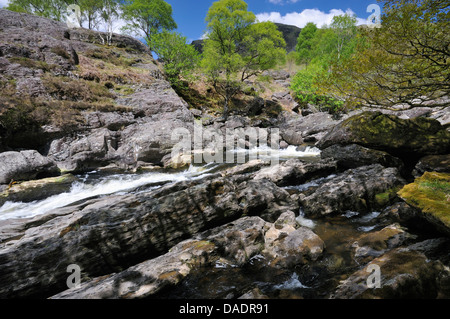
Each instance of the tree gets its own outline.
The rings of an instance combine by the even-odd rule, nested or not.
[[[67,15],[67,7],[72,4],[76,4],[74,0],[11,0],[6,8],[7,9],[12,11],[28,13],[59,21],[64,21]]]
[[[91,30],[96,29],[101,20],[100,14],[103,6],[103,1],[93,0],[78,0],[77,3],[80,7],[82,21],[80,21],[80,25],[83,25],[83,21],[87,21],[87,28]]]
[[[165,31],[154,35],[151,41],[153,49],[163,63],[165,72],[169,79],[172,85],[177,86],[179,85],[179,76],[188,77],[191,75],[191,71],[196,67],[200,59],[200,55],[194,47],[188,44],[186,37],[176,32]]]
[[[357,19],[353,16],[347,14],[339,16],[334,16],[330,27],[334,32],[336,36],[336,44],[335,42],[337,56],[337,60],[340,60],[344,52],[346,47],[351,43],[353,39],[355,39],[357,33],[357,29],[356,25]]]
[[[152,39],[154,35],[164,30],[170,31],[176,29],[177,25],[172,16],[172,6],[163,0],[126,0],[122,6],[122,17],[128,24],[122,29],[134,34],[138,34],[143,33],[145,38],[148,40]],[[148,43],[148,44],[151,49],[151,43]]]
[[[120,16],[119,10],[120,8],[119,0],[103,0],[103,5],[101,9],[101,13],[100,15],[104,22],[105,22],[106,28],[107,37],[106,41],[108,45],[111,45],[112,38],[114,30],[114,24]]]
[[[363,45],[359,45],[359,49],[353,57],[341,65],[334,65],[332,75],[324,85],[336,88],[336,94],[343,95],[358,104],[375,105],[385,107],[390,107],[401,104],[410,108],[420,106],[444,106],[449,104],[440,98],[450,94],[450,74],[448,64],[450,52],[450,23],[449,2],[442,0],[383,0],[384,5],[381,28],[364,30],[364,34],[367,40]]]
[[[208,37],[205,42],[202,64],[203,69],[213,84],[215,90],[224,100],[224,108],[223,113],[225,120],[228,115],[229,107],[232,97],[239,92],[243,81],[249,78],[275,66],[278,62],[283,60],[286,54],[284,48],[286,44],[281,34],[272,22],[256,23],[256,17],[253,13],[248,11],[247,3],[241,0],[221,0],[213,3],[208,12],[206,17]]]
[[[310,22],[302,29],[300,33],[297,41],[296,50],[298,59],[298,63],[305,64],[309,64],[313,57],[314,57],[313,52],[314,54],[313,47],[313,41],[316,35],[318,29],[315,23]]]

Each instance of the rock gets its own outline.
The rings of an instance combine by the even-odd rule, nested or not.
[[[206,231],[195,237],[195,238],[214,243],[220,250],[220,254],[221,258],[227,260],[227,263],[236,266],[243,266],[254,256],[260,253],[264,244],[264,235],[268,223],[259,217],[245,217],[237,220],[237,221]]]
[[[196,117],[201,117],[203,114],[202,110],[196,109],[190,109],[191,113]]]
[[[430,117],[431,118],[435,119],[441,123],[441,125],[448,128],[448,127],[450,124],[450,106],[447,107],[443,109],[439,109],[431,114]]]
[[[87,124],[90,129],[102,128],[103,127],[111,131],[118,131],[132,124],[135,124],[137,121],[134,114],[131,112],[127,113],[109,112],[90,112],[85,114],[84,114]]]
[[[190,273],[193,268],[207,265],[215,260],[211,256],[218,249],[214,244],[206,241],[188,240],[177,245],[168,253],[159,257],[140,263],[125,270],[119,273],[115,273],[93,279],[83,284],[79,287],[66,290],[51,297],[50,299],[131,299],[151,297],[166,288],[175,286],[181,282]]]
[[[337,161],[339,167],[345,169],[374,164],[380,164],[386,167],[393,167],[402,168],[403,162],[399,159],[385,152],[366,148],[356,144],[351,144],[346,146],[334,145],[322,150],[321,155],[322,159],[332,158]]]
[[[216,227],[237,219],[243,215],[266,215],[275,219],[286,209],[298,209],[287,192],[268,181],[250,181],[237,184],[227,178],[223,178],[213,175],[200,180],[182,182],[165,186],[153,191],[122,195],[112,195],[72,205],[47,214],[57,216],[33,228],[28,228],[18,241],[12,241],[0,250],[0,297],[46,297],[64,290],[67,277],[67,265],[78,264],[86,277],[96,277],[120,271],[149,259],[165,254],[168,250],[184,240],[202,231]],[[64,215],[55,215],[63,211]]]
[[[289,103],[293,102],[293,100],[292,96],[291,96],[289,91],[284,91],[282,92],[277,92],[272,95],[272,99],[275,101],[280,102],[285,102]]]
[[[143,125],[137,124],[129,126],[121,132],[121,136],[120,143],[115,153],[119,159],[118,162],[120,166],[135,165],[136,161],[141,161],[157,165],[161,164],[164,157],[171,154],[174,146],[179,142],[179,136],[172,134],[178,130],[183,130],[183,132],[192,132],[192,127],[187,126],[186,123],[179,120],[173,120],[169,121],[163,120],[148,123]]]
[[[288,129],[289,130],[283,130],[280,134],[284,141],[286,141],[289,145],[300,146],[304,144],[304,141],[301,133]]]
[[[321,150],[336,144],[344,145],[355,144],[387,152],[394,156],[411,161],[411,157],[440,154],[446,154],[450,152],[450,132],[446,131],[437,120],[430,119],[421,117],[408,120],[404,120],[392,115],[387,115],[380,112],[365,112],[352,117],[344,121],[332,129],[317,145]]]
[[[33,150],[28,151],[14,152],[8,152],[0,153],[0,161],[2,165],[0,168],[0,184],[8,184],[12,181],[20,181],[53,176],[59,175],[60,172],[54,162],[50,159]]]
[[[23,182],[15,184],[0,193],[0,206],[4,204],[6,201],[21,202],[31,202],[37,200],[41,200],[54,195],[68,191],[73,183],[78,179],[75,176],[68,174],[67,175]]]
[[[361,235],[352,245],[354,252],[354,257],[358,263],[366,263],[376,257],[379,257],[387,251],[405,244],[413,239],[417,237],[408,233],[407,231],[398,224],[392,224],[380,230]]]
[[[246,114],[248,114],[248,116],[255,116],[260,115],[264,112],[265,104],[265,100],[262,98],[257,96],[250,102],[247,108]]]
[[[168,82],[159,80],[152,83],[146,88],[141,89],[130,95],[116,100],[118,104],[130,107],[135,110],[138,110],[144,113],[146,117],[153,119],[155,121],[161,121],[165,120],[169,121],[174,120],[179,120],[185,122],[193,122],[194,118],[193,114],[189,111],[187,103],[177,95]]]
[[[91,170],[108,164],[116,158],[115,149],[117,149],[118,139],[118,134],[105,128],[99,128],[85,134],[81,134],[75,137],[68,136],[52,141],[49,148],[48,157],[53,159],[61,170],[65,172],[81,172]]]
[[[265,179],[259,180],[254,180],[245,181],[240,186],[240,190],[237,195],[239,199],[239,205],[244,208],[244,214],[249,215],[256,215],[262,217],[265,221],[274,222],[285,210],[291,210],[295,211],[298,210],[298,204],[292,199],[287,191],[278,187],[270,181]]]
[[[336,162],[328,159],[310,163],[295,159],[292,159],[280,164],[262,169],[254,175],[254,180],[267,179],[279,186],[298,185],[303,183],[311,179],[323,177],[327,176],[337,171],[337,166]]]
[[[83,284],[79,288],[67,290],[51,297],[51,299],[125,299],[150,297],[156,295],[165,288],[176,286],[194,270],[212,265],[223,257],[228,259],[235,263],[246,263],[252,256],[260,251],[263,243],[265,222],[260,217],[245,217],[236,221],[200,234],[196,238],[184,241],[176,245],[167,253],[159,257],[142,262],[119,273],[93,279]]]
[[[421,177],[416,179],[414,183],[409,184],[403,187],[397,194],[410,205],[420,210],[422,216],[436,227],[436,229],[450,236],[450,173],[445,173],[427,172]]]
[[[348,170],[340,174],[321,185],[311,194],[300,198],[300,203],[303,207],[307,217],[319,217],[331,214],[342,213],[348,210],[365,213],[375,209],[380,208],[377,203],[377,194],[381,194],[394,189],[406,183],[400,175],[396,168],[385,168],[379,164],[375,164],[370,166],[364,166],[359,168]]]
[[[258,171],[263,167],[269,165],[265,162],[257,159],[258,160],[252,160],[247,162],[247,163],[235,166],[228,169],[221,173],[223,177],[230,176],[241,175],[245,174],[254,173]]]
[[[344,281],[330,297],[334,299],[401,299],[426,299],[438,297],[443,289],[448,289],[442,284],[447,282],[450,274],[448,268],[440,261],[433,258],[431,261],[428,256],[431,251],[449,251],[448,240],[436,239],[432,239],[403,248],[397,248],[375,259],[369,264],[354,273]],[[369,276],[374,274],[371,266],[378,266],[380,271],[380,289],[370,288],[367,283]],[[448,294],[448,290],[443,292]]]
[[[258,288],[254,288],[253,290],[247,292],[238,298],[239,299],[248,300],[246,299],[251,300],[270,299],[268,296],[264,295],[262,291]]]
[[[264,71],[262,74],[262,76],[269,76],[274,80],[286,80],[290,78],[290,75],[287,71],[283,70],[267,70],[269,71]]]
[[[74,28],[69,30],[69,37],[71,41],[77,41],[95,44],[100,45],[104,44],[104,39],[106,39],[106,33],[102,32],[95,31],[83,28]],[[126,48],[131,51],[131,50],[136,51],[140,53],[149,53],[148,47],[143,43],[129,36],[113,33],[111,40],[111,45],[120,48]]]
[[[431,155],[421,158],[415,167],[413,174],[416,178],[422,176],[426,172],[431,172],[450,173],[450,154],[445,155]]]
[[[331,115],[327,113],[321,112],[317,112],[319,113],[314,113],[307,116],[304,116],[294,113],[284,117],[280,118],[280,132],[282,136],[285,131],[292,131],[301,134],[304,140],[311,136],[315,135],[319,133],[327,133],[334,127],[347,117],[347,115],[340,119],[336,119]]]
[[[282,214],[279,218],[270,228],[265,235],[265,247],[262,254],[267,257],[270,267],[287,268],[306,263],[311,260],[315,261],[322,253],[325,247],[324,242],[311,229],[304,227],[299,228],[295,220],[295,215],[291,210]]]

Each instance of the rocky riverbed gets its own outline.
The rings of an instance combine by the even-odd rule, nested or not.
[[[191,108],[171,87],[145,47],[130,37],[114,36],[112,48],[99,45],[99,34],[81,30],[70,30],[56,22],[0,9],[0,80],[15,86],[15,93],[9,97],[5,88],[2,98],[9,103],[29,93],[36,103],[46,99],[65,106],[67,96],[48,92],[49,77],[62,81],[82,81],[87,85],[108,81],[121,90],[110,89],[112,109],[76,109],[77,123],[50,122],[36,130],[24,131],[20,138],[12,131],[2,132],[0,149],[0,298],[124,298],[324,298],[450,298],[450,164],[450,108],[385,111],[377,109],[360,109],[336,118],[324,113],[312,111],[301,114],[287,109],[271,117],[264,113],[265,101],[258,118],[234,114],[225,121]],[[189,163],[198,153],[190,149],[174,160],[170,151],[180,142],[171,135],[177,128],[194,135],[197,120],[202,120],[204,131],[225,139],[230,131],[242,140],[242,146],[233,156],[244,154],[244,163]],[[275,147],[252,145],[241,132],[268,131],[267,140],[279,135]],[[114,82],[106,65],[99,67],[101,57],[122,66],[126,62],[128,72]],[[80,284],[70,288],[68,267],[75,265],[80,272]],[[62,46],[72,56],[62,57],[50,49]],[[207,149],[219,142],[210,138],[200,144]],[[55,65],[51,70],[42,70],[43,62]],[[16,41],[9,41],[8,34],[18,34]]]

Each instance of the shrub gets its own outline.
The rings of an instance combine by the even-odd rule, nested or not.
[[[312,63],[309,67],[297,73],[294,77],[291,84],[291,89],[294,93],[296,101],[299,103],[301,108],[305,108],[309,103],[317,106],[320,111],[327,112],[334,115],[341,114],[344,110],[344,101],[331,97],[319,94],[319,88],[316,83],[319,78],[324,75],[325,72],[321,66]]]

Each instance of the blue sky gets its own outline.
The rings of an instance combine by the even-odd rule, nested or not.
[[[330,23],[333,16],[343,14],[347,12],[356,14],[359,19],[359,23],[364,23],[371,13],[367,13],[367,7],[371,4],[377,4],[376,0],[341,0],[336,1],[328,0],[246,0],[249,6],[249,10],[256,14],[260,21],[269,21],[295,25],[302,28],[308,22],[315,22],[319,27],[326,23]],[[166,0],[173,7],[174,18],[178,25],[178,31],[187,37],[188,41],[199,39],[204,35],[206,28],[205,20],[206,14],[209,8],[215,0],[197,0],[193,1],[185,0]],[[5,6],[9,0],[0,0],[0,7]]]

